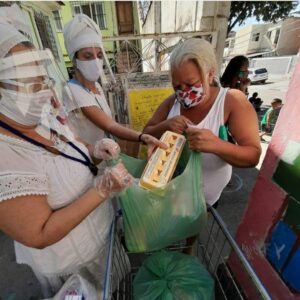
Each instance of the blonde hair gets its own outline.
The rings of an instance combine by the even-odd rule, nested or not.
[[[170,58],[170,69],[171,75],[175,68],[177,68],[183,63],[187,61],[192,61],[197,67],[201,75],[203,83],[204,89],[207,90],[209,86],[208,80],[205,75],[210,72],[216,75],[217,71],[217,63],[215,54],[212,45],[207,41],[203,39],[197,38],[190,38],[179,44],[175,48],[172,52]],[[215,77],[213,82],[216,83]]]

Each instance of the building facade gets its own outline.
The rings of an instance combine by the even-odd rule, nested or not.
[[[68,74],[64,63],[63,54],[60,45],[59,40],[56,34],[55,20],[54,18],[53,11],[60,9],[62,3],[58,1],[46,2],[48,1],[25,1],[21,2],[15,1],[2,1],[0,4],[2,6],[9,6],[14,3],[18,4],[27,17],[28,24],[30,24],[31,30],[31,41],[36,48],[42,49],[49,48],[53,54],[54,58],[59,70],[59,74],[61,78],[53,78],[58,81],[62,79],[66,80],[68,78]],[[58,77],[57,70],[53,73],[53,77]]]
[[[58,37],[63,53],[64,60],[67,68],[70,70],[72,67],[72,63],[69,58],[64,44],[63,33],[63,26],[72,19],[75,14],[83,13],[93,19],[98,25],[104,39],[104,47],[110,61],[112,69],[116,72],[121,71],[118,67],[118,59],[120,60],[119,52],[121,47],[117,42],[111,41],[106,41],[106,37],[114,37],[126,34],[134,34],[139,32],[137,20],[137,7],[136,2],[128,1],[64,1],[64,5],[58,10],[53,12],[55,17],[56,29]]]
[[[254,24],[243,28],[236,32],[234,36],[229,36],[226,40],[226,45],[224,53],[224,56],[229,58],[238,55],[245,55],[249,57],[276,56],[297,55],[300,45],[300,18],[294,17],[290,17],[273,24],[274,23],[258,24]]]
[[[165,70],[169,67],[167,63],[169,54],[177,43],[184,38],[193,37],[201,37],[210,41],[215,49],[219,66],[222,60],[227,28],[228,18],[230,11],[230,2],[218,1],[179,1],[139,1],[140,26],[142,34],[155,35],[159,35],[162,37],[150,45],[151,40],[142,39],[142,48],[146,49],[148,45],[148,59],[151,64],[144,65],[144,69],[149,69],[149,66],[156,65],[158,60],[161,66],[160,70]]]

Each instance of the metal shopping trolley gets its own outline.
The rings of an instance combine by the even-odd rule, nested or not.
[[[247,276],[247,283],[251,285],[252,293],[250,298],[255,300],[262,299],[271,299],[271,298],[259,279],[241,250],[229,232],[224,222],[216,210],[211,207],[208,210],[208,222],[205,228],[200,232],[195,253],[200,261],[207,269],[211,274],[215,280],[215,299],[227,299],[231,300],[240,299],[249,299],[241,288],[231,269],[230,262],[233,258],[238,263],[239,271],[243,270],[243,274]],[[119,239],[123,238],[117,229],[118,216],[111,226],[111,234],[109,254],[108,256],[106,273],[104,285],[104,300],[113,299],[120,299],[129,300],[133,299],[133,288],[132,286],[135,275],[146,257],[153,253],[125,253],[122,249]],[[171,246],[166,249],[182,252],[186,248],[185,241],[182,241],[177,244]],[[128,257],[132,265],[129,269]]]

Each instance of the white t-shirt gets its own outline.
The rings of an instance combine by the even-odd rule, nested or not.
[[[88,168],[82,164],[59,155],[54,154],[44,149],[22,140],[0,134],[0,151],[1,155],[0,166],[0,201],[8,201],[19,196],[32,195],[46,195],[49,206],[55,210],[70,204],[83,194],[92,186],[93,176]],[[100,257],[102,252],[106,249],[108,243],[110,226],[113,218],[113,211],[110,201],[104,201],[65,237],[56,243],[41,250],[27,247],[15,241],[16,259],[18,263],[24,263],[29,265],[36,271],[47,277],[62,276],[73,273],[82,267]],[[82,159],[81,155],[68,144],[63,151],[67,154]],[[80,143],[74,142],[77,146],[89,156],[86,147]]]
[[[218,156],[210,153],[201,153],[202,163],[203,185],[205,199],[208,204],[212,205],[217,202],[223,190],[229,181],[231,177],[232,171],[232,166],[230,165]],[[217,137],[219,134],[219,130],[220,126],[224,125],[224,109],[225,97],[228,90],[229,89],[221,88],[214,103],[210,110],[206,116],[199,124],[195,125],[196,127],[201,128],[210,129]],[[167,119],[180,115],[180,103],[176,100],[174,104],[169,113]]]
[[[77,133],[82,140],[90,144],[95,144],[99,140],[105,137],[105,132],[89,120],[80,110],[80,108],[85,107],[96,106],[98,107],[109,116],[112,117],[110,109],[105,98],[105,96],[100,84],[96,83],[96,86],[100,94],[95,94],[84,87],[76,80],[70,80],[67,85],[71,94],[69,97],[65,89],[64,94],[64,104],[69,115],[69,118]]]

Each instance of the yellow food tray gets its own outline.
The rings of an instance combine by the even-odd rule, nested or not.
[[[147,189],[158,188],[164,187],[171,179],[175,170],[180,156],[186,140],[184,136],[170,131],[166,131],[162,136],[160,140],[169,146],[165,149],[157,148],[154,153],[151,157],[147,164],[145,169],[139,182],[140,186]]]

